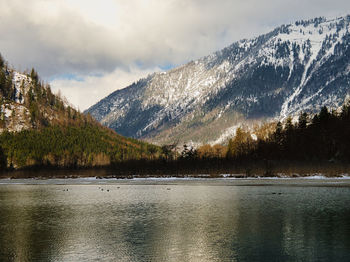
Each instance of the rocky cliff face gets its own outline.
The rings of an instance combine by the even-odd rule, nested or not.
[[[200,143],[215,142],[224,142],[235,130],[241,124],[270,119],[283,119],[290,115],[298,115],[301,111],[314,112],[319,111],[322,106],[339,107],[350,93],[350,35],[349,30],[350,16],[330,20],[318,18],[279,27],[269,33],[250,40],[241,40],[222,50],[203,58],[167,72],[153,74],[124,89],[116,91],[86,111],[103,124],[124,135],[160,143],[192,141]]]
[[[31,127],[30,118],[30,114],[29,110],[25,105],[24,100],[25,94],[29,91],[29,87],[31,83],[31,79],[27,76],[14,71],[10,72],[8,71],[4,74],[11,74],[12,80],[12,88],[13,96],[11,100],[7,100],[3,99],[1,105],[1,113],[0,117],[2,122],[1,130],[17,131],[21,131],[27,129]]]
[[[80,118],[80,113],[70,106],[68,104],[64,99],[52,93],[49,85],[43,84],[39,79],[37,73],[33,70],[31,74],[21,73],[4,65],[0,67],[0,132],[6,131],[13,132],[19,132],[28,129],[34,129],[47,126],[51,124],[56,124],[65,123]],[[1,57],[0,60],[3,61]]]

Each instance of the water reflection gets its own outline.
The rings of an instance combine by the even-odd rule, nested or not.
[[[64,217],[70,215],[59,205],[54,203],[55,198],[55,194],[43,188],[30,186],[17,187],[15,191],[11,186],[1,189],[0,208],[0,217],[1,221],[0,226],[1,233],[0,242],[0,253],[1,261],[43,261],[51,258],[51,256],[57,254],[59,247],[63,246],[65,238],[61,233],[61,227],[65,225],[64,223],[57,223],[57,221],[64,221]],[[46,199],[43,202],[39,199]]]
[[[350,188],[341,187],[235,186],[211,183],[195,184],[182,182],[177,184],[165,185],[155,183],[151,185],[133,184],[77,185],[0,185],[0,261],[345,261],[350,259],[349,251],[350,245]]]

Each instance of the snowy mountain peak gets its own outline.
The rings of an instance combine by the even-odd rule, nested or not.
[[[220,51],[164,73],[156,73],[124,89],[115,92],[87,110],[99,121],[124,135],[147,139],[153,142],[164,143],[176,141],[191,141],[202,143],[221,140],[222,135],[229,137],[228,132],[241,123],[248,123],[270,118],[283,119],[290,115],[295,115],[302,111],[316,112],[324,105],[334,107],[341,105],[349,92],[350,52],[350,36],[349,32],[350,16],[333,19],[317,18],[306,21],[299,21],[293,24],[280,26],[271,32],[252,39],[239,41]]]

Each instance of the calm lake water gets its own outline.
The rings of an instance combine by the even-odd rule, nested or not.
[[[232,180],[225,179],[209,180],[122,180],[69,179],[67,180],[0,180],[0,261],[178,261],[335,261],[350,261],[350,179],[321,180],[244,180],[240,179]]]

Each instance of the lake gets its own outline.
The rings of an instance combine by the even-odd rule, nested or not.
[[[336,261],[350,261],[350,179],[150,179],[116,180],[88,178],[84,179],[61,179],[39,180],[30,179],[0,180],[0,261],[179,261]]]

